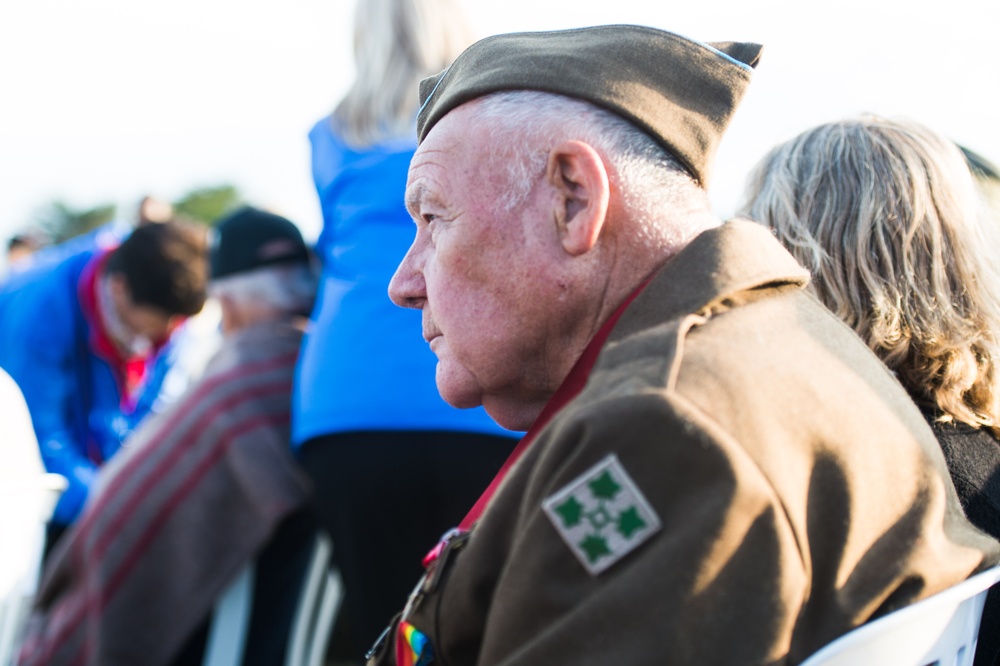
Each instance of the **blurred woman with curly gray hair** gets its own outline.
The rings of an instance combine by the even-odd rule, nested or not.
[[[974,525],[1000,538],[1000,275],[994,263],[1000,254],[1000,229],[989,215],[985,201],[958,146],[916,122],[864,117],[816,126],[774,149],[756,166],[749,179],[742,214],[766,224],[812,275],[811,289],[819,299],[851,327],[896,374],[921,409],[940,442],[965,511]],[[993,663],[1000,639],[982,633],[980,653],[991,649],[992,658],[975,663]]]

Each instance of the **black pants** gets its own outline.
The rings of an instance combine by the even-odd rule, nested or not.
[[[334,545],[334,557],[343,578],[350,640],[359,660],[402,606],[422,573],[421,560],[446,530],[457,525],[482,494],[517,442],[514,438],[444,431],[382,431],[333,434],[306,441],[301,450],[301,463],[313,481],[319,523],[329,531]]]

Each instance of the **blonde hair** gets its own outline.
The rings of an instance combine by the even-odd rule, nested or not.
[[[771,150],[750,176],[743,213],[771,227],[796,258],[813,273],[812,290],[829,308],[852,327],[897,375],[918,402],[931,403],[940,413],[937,420],[961,422],[1000,434],[1000,393],[998,371],[1000,356],[1000,277],[992,266],[1000,251],[1000,229],[989,223],[965,160],[955,144],[917,123],[865,117],[818,126]]]
[[[366,147],[383,140],[415,133],[414,122],[418,101],[418,84],[421,79],[445,69],[472,40],[472,34],[458,0],[358,0],[355,10],[354,49],[356,71],[353,83],[334,111],[333,118],[339,133],[348,143],[358,147]]]

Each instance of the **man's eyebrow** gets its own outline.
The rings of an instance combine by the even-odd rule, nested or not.
[[[419,212],[422,204],[426,204],[434,206],[443,206],[442,199],[432,190],[421,184],[415,184],[405,190],[404,199],[405,205],[407,209],[413,217],[419,217]]]
[[[426,194],[426,188],[422,185],[414,185],[406,189],[404,196],[405,207],[412,215],[416,216],[420,203]]]

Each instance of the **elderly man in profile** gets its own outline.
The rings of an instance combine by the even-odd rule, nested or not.
[[[298,591],[296,572],[314,536],[307,481],[292,457],[289,446],[292,377],[302,334],[300,324],[311,310],[316,286],[310,253],[295,225],[283,217],[246,207],[220,221],[211,253],[211,292],[222,310],[222,347],[199,380],[180,401],[142,426],[124,450],[99,474],[96,489],[81,518],[55,550],[46,569],[19,663],[52,666],[68,664],[163,666],[202,663],[209,614],[221,592],[247,563],[255,561],[254,604],[243,664],[281,664]]]
[[[706,193],[717,144],[750,78],[761,48],[751,43],[704,44],[650,27],[607,26],[567,31],[498,35],[473,44],[448,70],[421,83],[417,150],[410,167],[406,196],[417,233],[389,288],[396,304],[423,310],[423,334],[438,357],[436,377],[440,393],[455,407],[482,405],[504,427],[529,431],[511,460],[464,521],[427,555],[425,577],[370,656],[375,664],[794,664],[851,628],[950,586],[997,560],[997,544],[965,521],[933,436],[900,386],[856,337],[803,290],[809,276],[761,226],[745,221],[720,222],[712,215]]]

